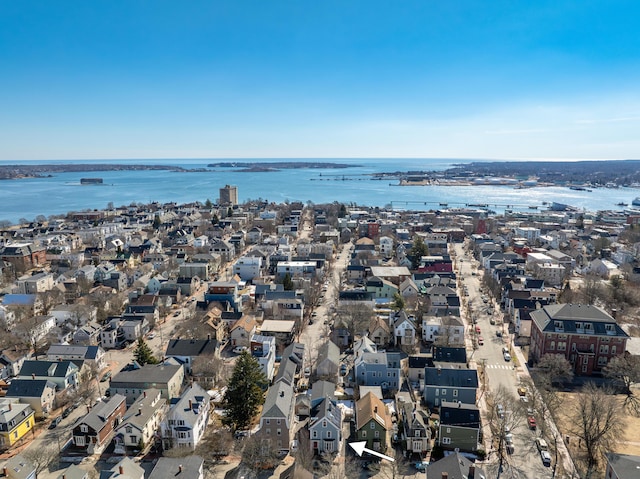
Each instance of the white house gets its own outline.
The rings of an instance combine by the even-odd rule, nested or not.
[[[417,327],[415,323],[415,316],[408,316],[405,311],[401,311],[396,315],[392,313],[390,320],[392,322],[394,333],[394,342],[396,345],[409,346],[415,345],[417,341]]]
[[[276,338],[273,336],[266,336],[255,334],[251,338],[250,347],[252,356],[258,361],[262,370],[270,382],[273,377],[275,368],[276,344]]]
[[[394,246],[393,238],[386,236],[381,236],[379,239],[379,247],[380,255],[386,258],[392,257],[394,252],[393,246]]]
[[[233,267],[233,273],[238,275],[243,281],[248,281],[258,277],[260,277],[263,266],[262,261],[262,257],[256,256],[243,256],[236,261]]]
[[[453,316],[440,317],[432,316],[423,316],[422,323],[422,339],[426,342],[441,342],[445,344],[464,344],[464,326],[459,317]]]
[[[164,449],[176,447],[194,450],[203,436],[209,419],[210,409],[210,403],[208,393],[199,385],[195,382],[191,387],[187,388],[178,401],[172,405],[165,419],[161,425],[161,432]]]

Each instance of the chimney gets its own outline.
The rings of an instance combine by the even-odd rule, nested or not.
[[[6,478],[8,474],[8,469],[5,467],[3,467],[3,474]]]
[[[62,477],[62,479],[66,479],[66,474],[63,474]]]
[[[189,399],[189,410],[191,410],[193,405],[192,406],[192,401],[193,400]]]
[[[88,404],[87,406],[87,412],[88,414],[91,410],[91,408]]]
[[[144,391],[143,392],[143,397],[146,398],[147,396],[146,390]]]
[[[377,413],[378,411],[378,407],[376,405],[374,408],[374,413],[378,414]]]
[[[442,472],[442,474],[441,479],[448,479],[448,472]]]
[[[124,475],[124,469],[122,465],[120,465],[119,468],[119,473],[120,475]]]
[[[32,373],[32,379],[35,379],[35,373]]]
[[[469,467],[468,478],[470,479],[474,479],[475,475],[475,465],[473,464],[472,463]]]
[[[207,334],[207,340],[210,341],[211,339],[211,335],[209,334]]]
[[[12,409],[12,405],[10,401],[8,404],[8,408],[10,412]]]
[[[182,464],[181,463],[178,467],[178,474],[180,474],[181,473],[183,468]]]
[[[141,415],[142,413],[142,408],[140,405],[138,409],[138,414],[136,415]]]

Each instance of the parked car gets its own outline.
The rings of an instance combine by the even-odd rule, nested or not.
[[[63,417],[61,418],[65,418],[69,416],[73,410],[71,407],[68,407],[64,409],[61,416]]]
[[[478,334],[482,333],[481,332],[481,330],[479,326],[476,326],[475,328],[475,332]]]
[[[341,376],[345,376],[347,373],[347,368],[346,364],[342,363],[340,367],[340,374]]]
[[[503,353],[504,360],[507,362],[511,361],[511,356],[508,352],[504,352],[506,353]]]
[[[235,431],[234,435],[235,439],[242,439],[249,436],[249,431],[247,430],[237,430],[239,431]]]
[[[100,380],[100,382],[106,382],[112,376],[112,372],[111,371],[107,371],[102,377]]]
[[[242,353],[248,349],[246,346],[237,346],[233,349],[233,353],[237,354],[241,354]]]
[[[517,389],[518,395],[521,396],[526,396],[527,392],[527,391],[526,387],[522,386],[519,386]]]
[[[497,412],[499,418],[504,418],[504,412],[505,412],[504,408],[502,404],[498,404],[496,408]]]
[[[536,438],[535,443],[538,450],[539,451],[546,451],[548,450],[548,446],[546,442],[543,438]]]
[[[484,344],[484,340],[482,336],[479,336],[478,339],[478,343],[479,345],[483,345]]]
[[[154,339],[155,337],[155,333],[152,332],[148,334],[148,339]]]
[[[551,456],[549,452],[545,450],[543,450],[539,452],[544,466],[549,467],[550,467],[551,463]]]
[[[424,472],[422,471],[426,471],[427,468],[429,463],[425,461],[419,461],[414,463],[414,467],[419,471]]]
[[[52,421],[48,428],[49,429],[54,429],[59,425],[62,420],[62,418],[63,417],[59,416]]]
[[[311,373],[310,369],[309,367],[305,367],[304,371],[304,375],[306,378],[310,377]]]
[[[529,416],[527,420],[530,429],[535,430],[537,426],[537,424],[536,420],[534,416]]]
[[[502,332],[498,330],[497,332],[496,330],[496,335],[497,337],[501,337],[503,336]]]

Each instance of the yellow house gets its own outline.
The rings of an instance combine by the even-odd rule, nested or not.
[[[6,398],[0,398],[0,446],[8,447],[13,445],[33,429],[35,422],[34,411],[29,404],[20,403],[18,398]]]

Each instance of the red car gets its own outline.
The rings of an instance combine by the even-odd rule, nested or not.
[[[535,430],[537,426],[536,420],[535,417],[531,416],[528,417],[528,422],[529,428]]]
[[[483,345],[484,344],[484,340],[482,336],[479,336],[478,339],[478,343],[479,345]]]
[[[479,334],[481,333],[481,330],[479,326],[476,326],[475,329],[476,333]]]

